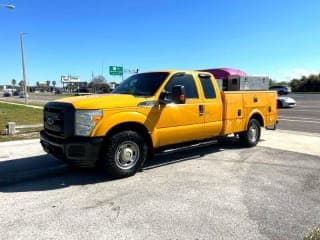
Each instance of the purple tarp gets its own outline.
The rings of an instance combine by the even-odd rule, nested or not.
[[[245,72],[237,69],[229,68],[217,68],[213,69],[204,69],[199,71],[202,71],[209,72],[214,75],[215,78],[218,79],[228,79],[228,76],[233,75],[244,76],[248,75]]]

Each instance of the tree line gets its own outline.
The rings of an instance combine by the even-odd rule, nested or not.
[[[280,82],[276,82],[272,80],[270,82],[270,86],[279,85],[286,85],[290,86],[292,91],[295,92],[320,92],[320,72],[317,76],[317,74],[312,74],[308,76],[303,76],[299,79],[292,79],[292,80],[288,82],[284,81]]]
[[[68,87],[75,91],[75,90],[79,90],[79,86],[80,86],[81,90],[86,92],[99,93],[106,93],[110,92],[111,88],[111,87],[107,82],[106,78],[103,76],[99,75],[94,77],[91,81],[88,81],[88,84],[82,85],[77,84],[79,83],[70,83]],[[47,80],[49,81],[41,82],[37,81],[35,86],[30,86],[37,89],[43,89],[48,91],[50,90],[51,91],[55,89],[56,87],[57,82],[55,81],[51,81]],[[16,79],[11,79],[11,84],[7,85],[7,87],[12,88],[19,88],[23,90],[25,82],[22,80],[18,82]]]
[[[44,84],[39,82],[38,80],[36,83],[36,87],[40,88],[41,87],[45,87],[49,88],[51,84],[55,89],[56,83],[56,81],[52,81],[52,82],[48,80]],[[11,81],[11,85],[8,86],[11,87],[15,88],[17,85],[17,81],[16,79],[12,79]],[[24,87],[24,83],[25,84],[23,80],[19,81],[18,85],[20,88]]]
[[[299,79],[295,79],[291,80],[290,85],[290,86],[294,92],[320,92],[320,72],[318,75],[312,74],[307,77],[305,76]]]

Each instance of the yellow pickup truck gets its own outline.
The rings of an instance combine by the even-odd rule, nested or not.
[[[152,158],[154,152],[159,149],[172,148],[179,145],[198,141],[202,141],[232,134],[238,136],[240,144],[247,147],[255,146],[259,141],[262,127],[275,128],[277,121],[277,97],[275,91],[236,91],[224,92],[220,90],[215,78],[209,72],[168,70],[142,73],[134,75],[123,81],[111,94],[71,97],[47,103],[44,108],[44,128],[40,134],[40,141],[45,151],[59,159],[63,160],[73,166],[86,167],[98,166],[115,177],[127,177],[135,174],[143,165],[146,160]]]

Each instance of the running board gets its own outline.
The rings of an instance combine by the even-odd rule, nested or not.
[[[188,150],[195,149],[193,148],[206,147],[215,144],[219,141],[215,139],[216,140],[210,140],[194,143],[194,142],[190,144],[183,144],[185,145],[163,148],[162,148],[155,153],[155,155],[160,156],[175,153]]]

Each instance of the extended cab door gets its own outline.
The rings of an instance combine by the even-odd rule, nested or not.
[[[222,120],[223,106],[219,88],[217,83],[210,74],[203,73],[199,73],[198,76],[201,84],[203,95],[203,113],[205,124],[205,135],[204,137],[208,138],[213,137],[219,135],[222,129],[223,124]]]
[[[160,145],[161,146],[185,142],[203,138],[205,130],[204,129],[204,118],[202,104],[204,103],[198,90],[198,84],[195,80],[192,74],[184,73],[177,73],[171,77],[164,89],[167,93],[172,91],[172,87],[176,85],[183,85],[185,88],[186,102],[183,104],[168,103],[170,104],[160,105],[159,111],[160,111],[157,125],[157,129]]]

